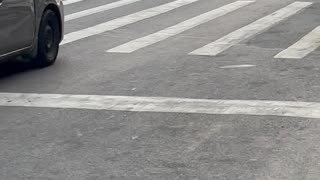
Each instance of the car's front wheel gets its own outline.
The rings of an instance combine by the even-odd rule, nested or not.
[[[46,10],[43,15],[41,21],[38,36],[38,47],[37,56],[34,60],[35,65],[39,67],[43,67],[51,65],[54,63],[57,57],[59,49],[59,45],[61,36],[60,26],[58,18],[54,11],[50,10]]]

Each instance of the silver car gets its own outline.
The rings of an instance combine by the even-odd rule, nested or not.
[[[64,27],[63,5],[62,0],[0,0],[0,60],[7,60],[18,56],[22,56],[31,58],[34,64],[41,67],[53,64],[56,60],[59,49],[59,44],[63,38],[63,25]]]

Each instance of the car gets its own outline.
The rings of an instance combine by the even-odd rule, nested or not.
[[[14,59],[20,56],[29,58],[33,64],[39,67],[43,67],[51,65],[54,63],[57,57],[59,49],[59,45],[63,38],[64,21],[63,4],[62,0],[0,0],[0,61]]]

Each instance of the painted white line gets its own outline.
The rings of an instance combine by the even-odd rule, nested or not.
[[[305,36],[300,40],[288,48],[276,55],[275,58],[279,58],[296,59],[301,59],[317,49],[320,45],[320,26],[319,26]]]
[[[93,14],[102,12],[116,8],[123,6],[140,1],[142,0],[121,0],[119,1],[104,5],[89,9],[78,12],[71,14],[65,16],[65,20],[66,22],[69,21],[83,17],[88,16]]]
[[[23,107],[63,108],[101,110],[126,111],[141,112],[161,112],[184,113],[215,114],[223,114],[262,115],[284,116],[293,117],[316,118],[320,118],[320,103],[312,102],[277,101],[249,100],[219,100],[197,99],[176,98],[158,97],[141,97],[119,96],[84,95],[73,95],[51,94],[33,94],[11,93],[0,93],[0,106]]]
[[[245,68],[256,67],[256,65],[246,64],[242,64],[244,65],[231,65],[219,67],[222,69],[226,69],[237,68]]]
[[[202,24],[222,16],[232,12],[240,8],[250,4],[254,2],[255,1],[236,1],[236,2],[229,4],[219,8],[200,15],[196,17],[187,20],[175,25],[147,36],[140,38],[119,46],[109,50],[106,52],[128,53],[130,53],[158,42],[162,41],[170,37],[171,37],[188,30]]]
[[[233,32],[217,40],[216,41],[196,50],[190,53],[192,55],[200,55],[215,56],[246,39],[251,37],[268,29],[302,10],[312,4],[312,2],[295,2],[275,12],[256,21]]]
[[[82,0],[66,0],[62,2],[64,3],[62,4],[67,5],[79,2],[84,1]]]
[[[159,15],[170,11],[183,6],[199,1],[200,0],[178,0],[162,5],[158,6],[148,9],[132,14],[122,17],[91,27],[85,29],[70,33],[66,35],[65,35],[64,39],[61,44],[66,44],[82,39],[109,31],[128,25],[139,21]]]

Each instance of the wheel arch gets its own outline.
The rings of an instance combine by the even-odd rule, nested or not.
[[[30,53],[26,53],[24,56],[32,58],[34,58],[37,56],[38,44],[38,37],[41,20],[43,15],[47,10],[51,10],[56,14],[59,21],[60,41],[64,40],[63,39],[64,34],[64,11],[62,3],[62,0],[34,0],[35,2],[35,10],[36,16],[35,20],[36,25],[35,36],[34,40]]]

